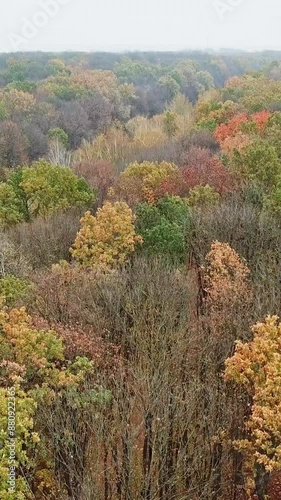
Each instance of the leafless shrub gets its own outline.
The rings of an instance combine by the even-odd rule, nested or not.
[[[53,164],[59,166],[66,167],[70,167],[72,163],[72,153],[65,148],[60,142],[59,140],[54,140],[56,141],[52,141],[49,147],[49,151],[47,157],[48,161]]]
[[[13,243],[4,232],[0,231],[0,277],[4,277],[8,274],[12,274],[19,277],[26,277],[30,270],[30,264],[23,254],[21,248]]]
[[[34,311],[51,320],[74,326],[75,322],[83,323],[83,330],[94,339],[97,331],[107,345],[116,345],[124,362],[122,370],[113,371],[115,377],[110,377],[106,371],[98,370],[98,383],[112,392],[111,403],[100,408],[93,417],[88,408],[78,415],[72,404],[59,402],[53,416],[47,419],[51,434],[54,427],[70,429],[77,442],[71,450],[60,441],[54,455],[60,464],[59,477],[68,487],[70,498],[116,500],[134,498],[166,500],[181,498],[193,500],[235,498],[235,483],[243,485],[243,478],[235,479],[235,474],[239,475],[239,457],[229,445],[239,419],[243,418],[243,399],[240,393],[227,392],[216,361],[220,347],[216,337],[211,334],[203,311],[198,315],[198,300],[199,284],[196,269],[181,273],[169,268],[159,260],[148,260],[137,257],[132,263],[117,273],[95,275],[72,268],[64,273],[45,272],[35,275],[36,299],[33,305]],[[220,338],[221,352],[227,355],[230,349],[228,339]],[[74,343],[78,340],[74,335]]]
[[[185,164],[186,155],[191,148],[202,148],[210,150],[214,154],[219,152],[219,145],[216,141],[212,133],[207,130],[199,130],[194,132],[187,136],[182,137],[179,142],[181,147],[181,155],[180,160],[181,164]]]
[[[71,209],[63,213],[58,213],[48,219],[38,218],[28,223],[18,224],[9,230],[9,238],[16,246],[21,248],[21,253],[32,265],[33,269],[47,267],[63,259],[69,260],[69,250],[74,240],[80,224],[79,223],[83,210],[79,209]]]
[[[109,188],[114,186],[117,177],[115,173],[112,165],[109,161],[101,160],[91,161],[83,160],[78,162],[74,163],[73,168],[75,174],[85,179],[92,188],[96,188],[98,191],[98,197],[97,201],[98,205],[102,205],[107,196]]]

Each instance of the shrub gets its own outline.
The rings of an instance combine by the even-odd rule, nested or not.
[[[0,231],[0,278],[6,277],[7,275],[12,274],[18,277],[25,278],[29,274],[30,268],[30,264],[23,254],[20,247],[12,241],[12,239],[7,234]]]
[[[39,217],[29,222],[18,224],[9,229],[8,234],[9,238],[15,249],[13,253],[16,254],[18,248],[15,263],[21,257],[23,261],[25,260],[30,263],[30,267],[37,269],[50,266],[61,260],[70,260],[70,254],[69,250],[79,229],[79,224],[83,211],[80,207],[69,209],[65,211],[60,211],[46,219]]]

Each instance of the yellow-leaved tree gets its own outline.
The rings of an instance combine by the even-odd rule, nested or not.
[[[121,174],[117,185],[111,194],[127,200],[132,197],[131,192],[132,190],[134,193],[135,202],[148,202],[153,204],[157,200],[156,189],[158,188],[162,181],[178,173],[180,169],[174,164],[163,161],[161,162],[153,162],[145,161],[141,163],[136,162],[129,164],[125,170]]]
[[[270,472],[276,470],[281,470],[281,324],[276,316],[268,316],[264,322],[255,324],[252,329],[253,335],[253,340],[247,343],[237,342],[234,355],[226,360],[225,379],[244,386],[251,397],[252,401],[251,413],[246,423],[247,438],[234,443],[236,447],[244,453],[246,460],[246,469],[253,474],[248,477],[249,489],[254,488],[254,476],[258,474],[260,487],[264,490],[261,494],[266,494],[268,477]]]
[[[82,392],[81,388],[87,375],[91,373],[93,365],[89,359],[78,357],[72,362],[68,361],[64,355],[64,348],[62,340],[55,331],[41,330],[35,327],[31,318],[23,308],[9,310],[4,304],[0,296],[0,498],[4,500],[21,500],[34,498],[30,485],[36,483],[37,498],[57,498],[58,486],[56,479],[51,445],[41,431],[40,423],[37,418],[37,413],[39,406],[52,410],[52,406],[57,399],[65,397],[68,390]],[[16,478],[11,477],[11,469],[16,472]],[[48,453],[48,445],[51,449]]]
[[[136,234],[134,224],[135,217],[132,211],[126,203],[118,202],[114,203],[106,202],[103,207],[98,209],[96,216],[94,216],[88,211],[81,220],[81,228],[78,233],[71,252],[73,257],[78,263],[84,267],[93,267],[106,270],[117,266],[124,263],[135,250],[137,244],[142,242],[142,238]]]

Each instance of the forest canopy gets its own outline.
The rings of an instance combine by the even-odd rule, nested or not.
[[[277,500],[281,498],[281,404],[280,381],[281,359],[281,52],[189,52],[91,53],[34,53],[0,54],[0,499],[101,500]],[[11,453],[10,404],[16,404],[15,451],[12,462],[15,490],[10,491]]]

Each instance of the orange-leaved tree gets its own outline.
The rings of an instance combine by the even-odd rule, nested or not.
[[[246,264],[240,257],[235,250],[230,247],[229,244],[215,241],[206,257],[207,265],[205,271],[205,283],[206,301],[210,322],[218,335],[225,333],[226,326],[226,322],[229,322],[229,326],[232,330],[234,326],[234,318],[239,310],[239,316],[243,311],[246,312],[250,307],[252,299],[252,294],[249,279],[250,272]]]
[[[248,122],[248,115],[245,113],[240,113],[233,117],[228,123],[224,123],[218,126],[215,131],[215,137],[217,141],[221,144],[225,141],[224,140],[230,136],[237,135],[235,134],[241,130],[242,123],[243,124]]]

